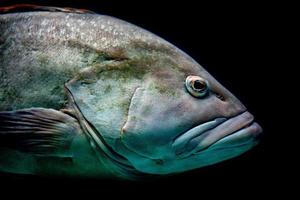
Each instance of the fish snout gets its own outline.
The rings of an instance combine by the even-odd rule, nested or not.
[[[214,96],[216,100],[217,101],[214,101],[216,109],[216,111],[219,111],[219,114],[223,117],[229,118],[230,117],[235,116],[246,111],[247,109],[243,103],[229,91],[224,87],[216,81],[214,81],[214,82],[210,84],[210,95]]]

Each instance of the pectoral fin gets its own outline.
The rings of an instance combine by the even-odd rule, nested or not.
[[[59,111],[51,109],[37,108],[30,109],[26,109],[14,111],[8,111],[0,112],[0,148],[8,148],[25,153],[29,153],[35,155],[43,155],[48,156],[52,154],[64,154],[69,147],[73,139],[76,135],[81,133],[80,127],[76,119],[69,115]]]

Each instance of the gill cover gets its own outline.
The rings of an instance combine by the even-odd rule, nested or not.
[[[126,120],[129,104],[133,93],[140,83],[140,76],[131,77],[131,74],[134,70],[136,63],[129,61],[107,61],[101,65],[93,66],[84,69],[74,78],[65,85],[71,94],[77,106],[82,114],[89,123],[93,125],[96,130],[103,136],[110,146],[114,146],[114,141],[120,137],[120,131]]]

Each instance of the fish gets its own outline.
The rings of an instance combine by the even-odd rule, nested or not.
[[[254,117],[240,101],[191,57],[172,44],[150,32],[120,19],[80,9],[62,8],[26,5],[0,8],[0,171],[15,174],[28,174],[42,176],[75,177],[90,177],[132,180],[143,180],[149,177],[157,177],[176,174],[215,164],[238,156],[251,149],[259,143],[263,131],[260,125],[254,121]]]

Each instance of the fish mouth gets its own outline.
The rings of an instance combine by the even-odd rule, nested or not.
[[[194,154],[198,154],[212,146],[215,146],[222,143],[228,148],[237,146],[242,144],[246,144],[252,141],[251,139],[256,138],[262,133],[262,129],[254,120],[253,115],[246,111],[236,116],[229,118],[217,118],[213,120],[199,125],[189,130],[176,138],[173,143],[172,146],[177,156],[183,158]]]

